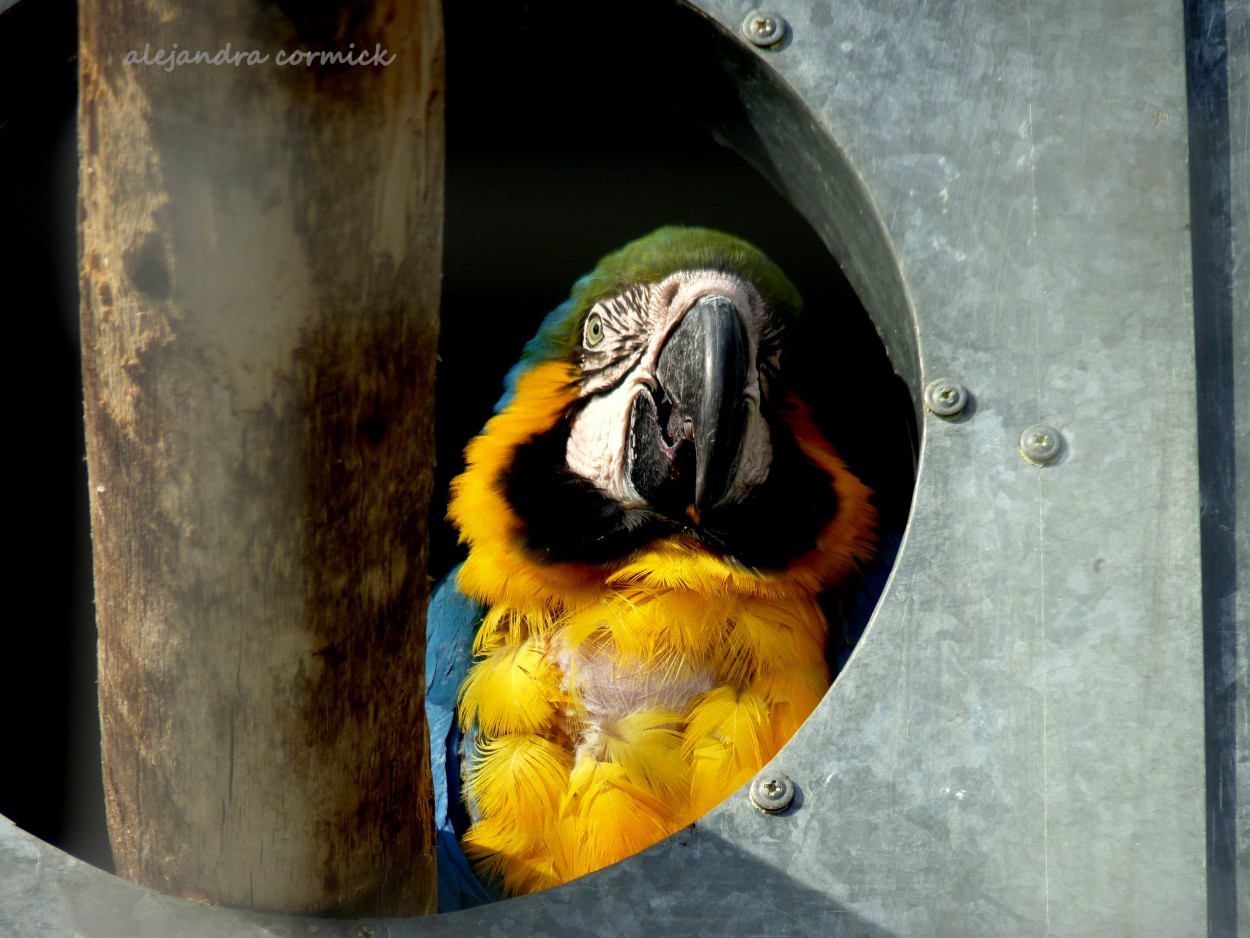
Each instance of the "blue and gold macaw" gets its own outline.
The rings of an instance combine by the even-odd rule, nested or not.
[[[469,553],[430,604],[427,686],[440,824],[441,906],[449,909],[491,898],[469,867],[506,896],[547,888],[617,861],[690,824],[746,782],[796,731],[831,684],[829,600],[875,558],[877,521],[870,492],[839,458],[785,378],[784,343],[801,307],[796,289],[765,256],[740,239],[710,230],[669,226],[607,257],[546,320],[509,376],[495,415],[466,449],[466,470],[454,481],[448,513]]]

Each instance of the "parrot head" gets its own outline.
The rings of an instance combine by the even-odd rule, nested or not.
[[[595,271],[575,284],[570,299],[550,314],[508,378],[499,411],[519,411],[547,423],[516,446],[498,480],[529,550],[552,562],[608,563],[656,539],[682,533],[750,567],[779,568],[808,549],[836,506],[829,478],[804,458],[780,415],[792,408],[783,374],[784,343],[802,305],[797,291],[774,264],[747,242],[709,229],[665,227],[603,259]],[[534,408],[528,399],[537,394],[557,398],[558,407]],[[532,380],[535,373],[555,374],[557,387]]]

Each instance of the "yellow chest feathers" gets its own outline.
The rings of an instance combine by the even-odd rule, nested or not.
[[[499,603],[489,611],[477,638],[476,657],[461,697],[461,723],[476,736],[476,753],[467,767],[466,792],[478,820],[465,839],[466,849],[490,875],[500,876],[507,892],[522,892],[554,885],[614,862],[689,824],[729,795],[771,758],[816,706],[831,682],[823,654],[827,625],[814,596],[786,588],[781,596],[745,595],[731,588],[702,591],[641,581],[627,573],[614,575],[598,598],[567,608],[516,608]],[[664,567],[653,556],[642,563],[652,570]]]

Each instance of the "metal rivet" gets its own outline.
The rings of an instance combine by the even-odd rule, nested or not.
[[[785,811],[793,801],[795,790],[794,784],[785,774],[775,770],[764,770],[752,781],[750,789],[750,798],[755,807],[766,813],[777,814]]]
[[[1034,425],[1027,428],[1022,434],[1020,440],[1020,451],[1027,460],[1040,465],[1050,464],[1059,456],[1063,448],[1063,438],[1059,431],[1047,425]]]
[[[786,29],[786,21],[779,15],[769,10],[755,10],[746,17],[741,27],[744,35],[752,44],[764,48],[768,48],[778,45],[784,37]]]
[[[956,382],[946,378],[939,378],[929,383],[924,392],[924,402],[926,407],[935,414],[942,417],[953,417],[962,413],[968,402],[968,392],[963,386]]]

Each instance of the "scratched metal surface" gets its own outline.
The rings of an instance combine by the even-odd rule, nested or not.
[[[797,803],[783,816],[763,816],[739,794],[690,830],[624,863],[560,889],[465,913],[413,921],[325,922],[206,909],[119,883],[0,822],[0,933],[20,935],[355,936],[483,935],[1192,936],[1235,924],[1247,865],[1245,823],[1230,821],[1232,872],[1207,890],[1207,737],[1232,739],[1214,766],[1241,770],[1227,787],[1244,821],[1247,797],[1245,622],[1247,459],[1244,428],[1226,445],[1208,428],[1204,452],[1243,468],[1235,483],[1213,487],[1234,530],[1227,616],[1203,613],[1195,386],[1207,388],[1244,423],[1247,362],[1250,174],[1245,1],[1199,5],[1226,12],[1232,104],[1225,119],[1227,189],[1237,210],[1226,228],[1228,307],[1213,314],[1235,339],[1228,381],[1197,364],[1191,258],[1185,53],[1180,4],[1161,0],[980,2],[777,3],[790,28],[780,48],[757,51],[735,37],[749,4],[708,0],[695,5],[732,36],[725,61],[738,76],[750,128],[730,135],[803,209],[840,258],[916,394],[931,377],[950,376],[970,389],[973,404],[955,421],[925,415],[922,461],[912,520],[893,581],[848,670],[776,764],[798,783]],[[1204,705],[1204,631],[1225,641],[1228,715]],[[1056,464],[1033,466],[1018,453],[1021,430],[1039,422],[1058,428],[1067,446]]]

